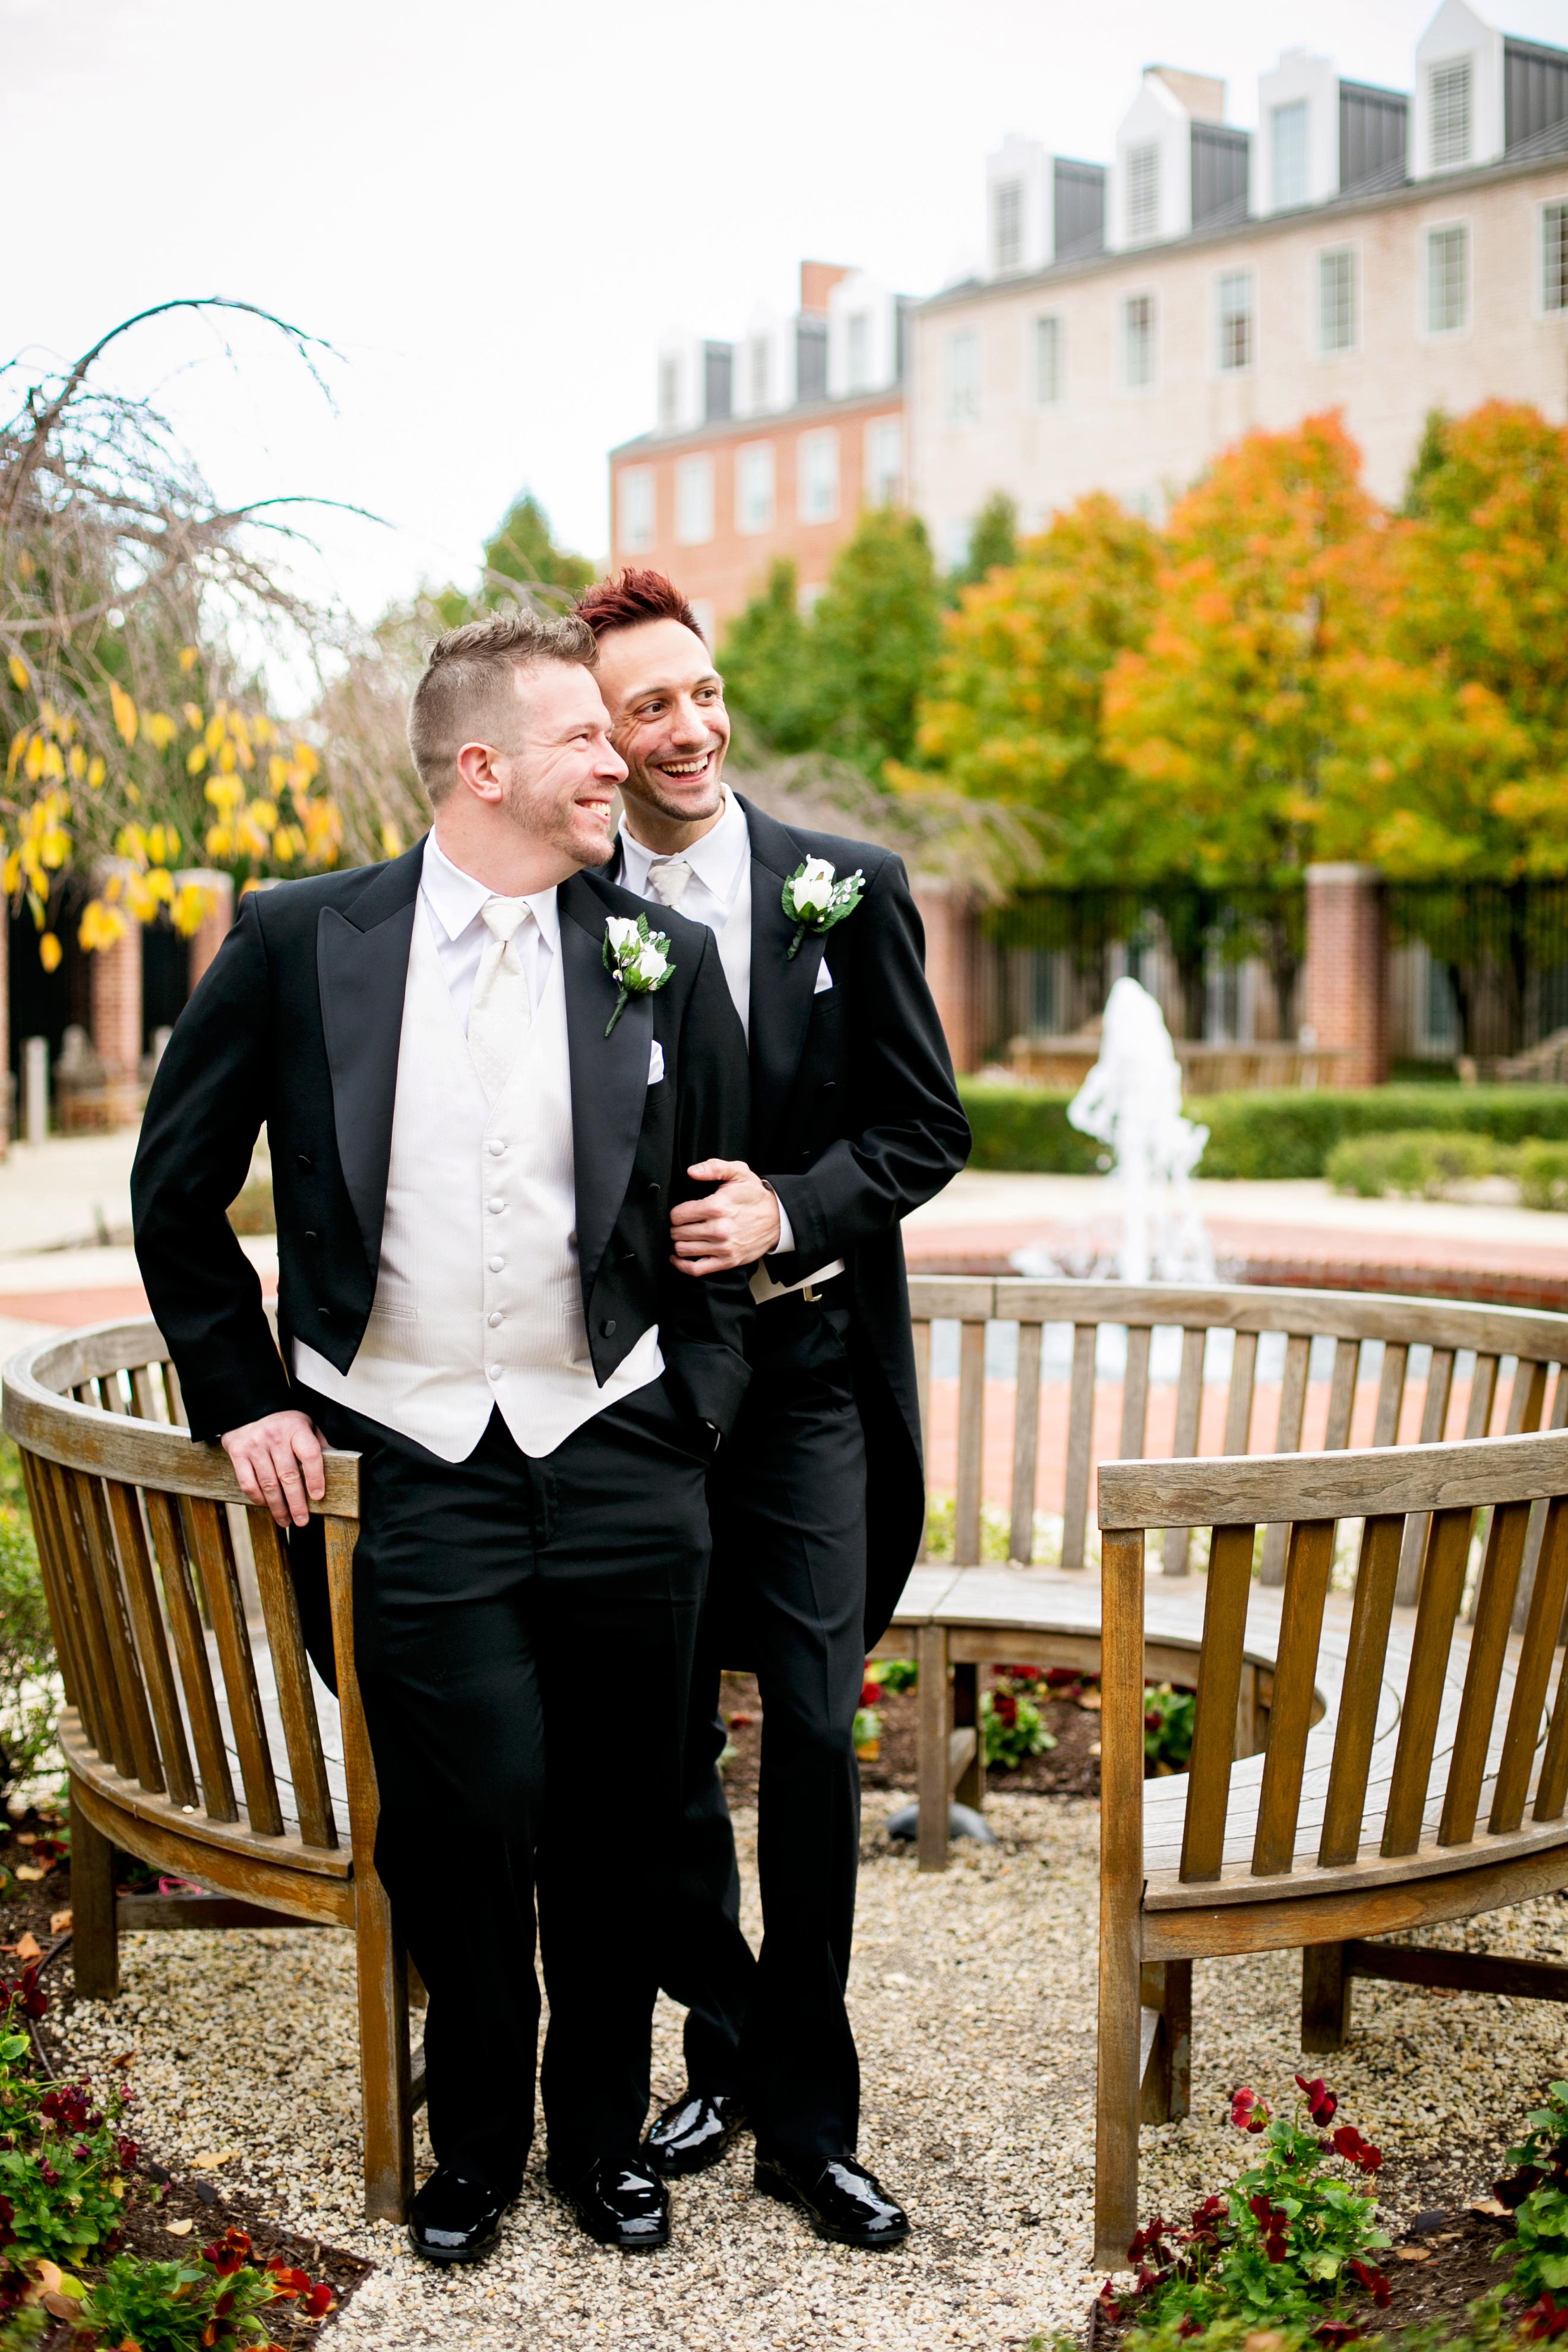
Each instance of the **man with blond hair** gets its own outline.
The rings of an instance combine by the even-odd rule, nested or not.
[[[679,1806],[683,1724],[710,1543],[703,1480],[746,1387],[744,1276],[688,1283],[668,1265],[668,1215],[704,1188],[688,1170],[744,1140],[744,1049],[710,933],[673,914],[650,927],[643,902],[601,877],[621,779],[585,625],[511,609],[442,636],[413,696],[409,743],[434,814],[433,832],[400,858],[246,897],[236,926],[176,1026],[152,1091],[132,1181],[139,1260],[197,1439],[221,1439],[247,1498],[300,1532],[323,1493],[321,1441],[362,1456],[354,1651],[381,1796],[375,1863],[429,1996],[425,2050],[435,2171],[413,2202],[415,2251],[437,2263],[479,2260],[521,2185],[531,2134],[540,1998],[534,1973],[536,1885],[551,2016],[542,2067],[550,2178],[592,2236],[629,2252],[667,2242],[668,2195],[637,2150],[647,2102],[655,1956]],[[226,1218],[264,1120],[269,1132],[279,1233],[279,1342]],[[616,1675],[615,1741],[583,1737],[584,1660]]]

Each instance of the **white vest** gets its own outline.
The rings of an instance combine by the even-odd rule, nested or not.
[[[352,1367],[343,1375],[301,1342],[295,1345],[295,1374],[309,1386],[456,1464],[470,1455],[497,1405],[521,1451],[535,1459],[551,1453],[595,1413],[658,1377],[663,1369],[657,1328],[649,1328],[602,1389],[595,1381],[587,1344],[577,1252],[573,1129],[565,1001],[560,950],[551,957],[544,992],[504,1090],[491,1108],[475,1069],[422,905],[416,911],[402,1028],[379,1275],[371,1316]]]

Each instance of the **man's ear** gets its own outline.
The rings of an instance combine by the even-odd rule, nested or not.
[[[490,803],[498,803],[503,796],[504,787],[496,767],[497,755],[493,747],[480,741],[471,741],[460,747],[456,762],[459,782],[479,799]]]

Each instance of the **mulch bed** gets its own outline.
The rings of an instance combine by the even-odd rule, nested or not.
[[[146,2258],[168,2261],[191,2255],[234,2226],[251,2236],[256,2262],[263,2264],[276,2254],[330,2285],[341,2310],[374,2269],[373,2263],[276,2223],[248,2195],[198,2172],[171,2171],[145,2155],[139,2168],[139,2194],[126,2214],[121,2244]],[[39,1967],[50,2009],[32,2030],[42,2071],[70,2079],[70,2021],[76,2000],[64,1961],[70,1944],[69,1927],[53,1925],[70,1906],[69,1852],[59,1852],[61,1823],[33,1812],[13,1822],[0,1811],[0,1976],[12,1981],[29,1962]],[[322,2328],[291,2321],[288,2305],[278,2305],[268,2318],[283,2345],[320,2341]],[[40,2339],[39,2352],[66,2342],[68,2331],[62,2326]],[[137,1864],[133,1892],[156,1883]],[[126,2082],[134,2088],[133,2053],[125,2053]],[[171,2232],[169,2222],[190,2220],[189,2232]],[[18,1869],[43,1871],[38,1879],[18,1879]],[[125,2128],[139,2138],[134,2109]]]

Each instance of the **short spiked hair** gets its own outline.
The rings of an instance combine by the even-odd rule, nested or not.
[[[650,569],[627,568],[616,579],[597,583],[580,598],[576,611],[598,641],[613,633],[657,620],[674,620],[700,637],[703,634],[690,603],[667,576]]]
[[[464,743],[490,732],[499,736],[514,691],[513,674],[547,661],[592,667],[598,657],[595,632],[575,614],[546,617],[521,604],[514,604],[447,632],[435,643],[411,700],[407,731],[411,753],[423,787],[433,808],[447,796],[457,782],[457,754]]]

